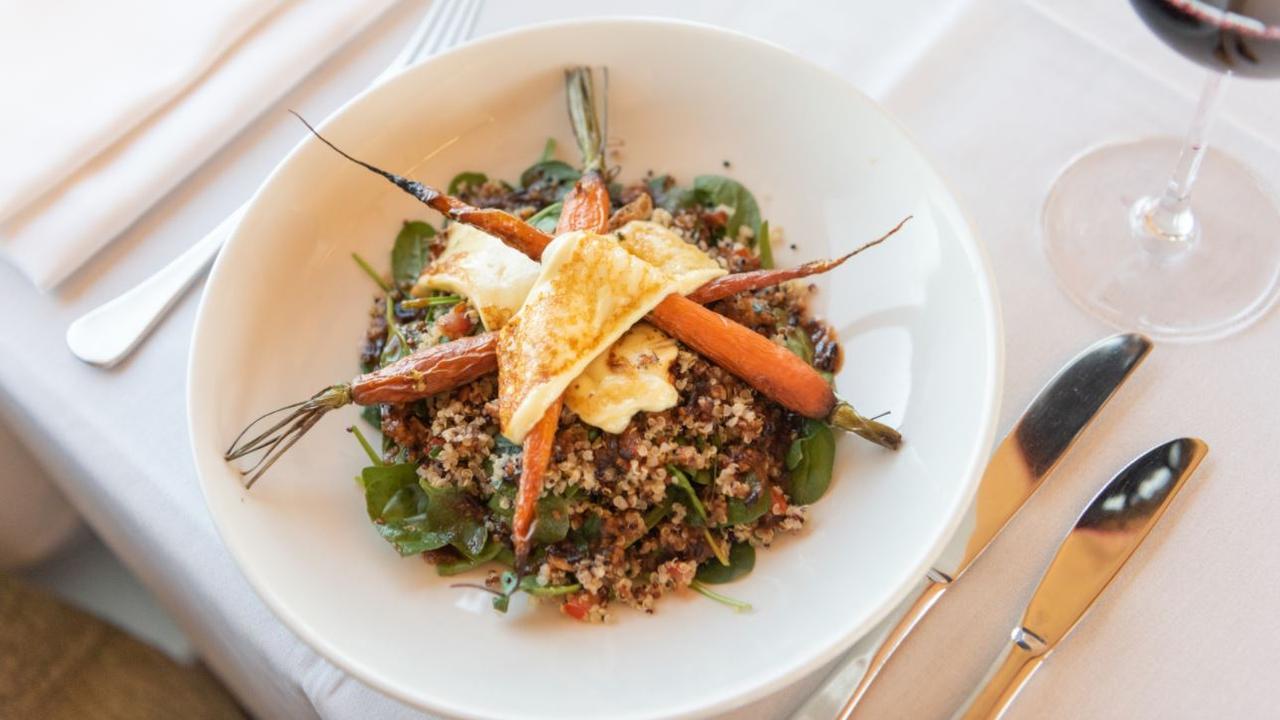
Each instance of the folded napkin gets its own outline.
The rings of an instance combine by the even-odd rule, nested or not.
[[[56,285],[128,226],[253,119],[392,4],[393,0],[220,0],[216,2],[177,3],[166,0],[118,0],[109,4],[85,0],[48,0],[38,3],[5,3],[0,13],[0,96],[9,100],[9,110],[0,117],[0,252],[43,290]]]

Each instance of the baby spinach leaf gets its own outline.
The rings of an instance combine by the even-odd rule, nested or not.
[[[561,496],[547,495],[537,500],[536,517],[532,539],[534,543],[545,545],[560,542],[566,538],[571,526],[570,521],[569,500]],[[492,513],[509,525],[512,521],[515,507],[516,489],[513,484],[505,483],[489,498],[488,506]]]
[[[541,544],[553,544],[564,540],[570,529],[569,501],[561,496],[550,495],[539,499],[537,505],[536,518],[533,536],[533,542]]]
[[[465,189],[474,189],[479,187],[488,181],[488,177],[483,173],[477,172],[465,171],[456,175],[450,182],[447,188],[448,195],[456,195]]]
[[[563,202],[555,202],[543,208],[526,221],[544,233],[552,233],[556,230],[563,206]]]
[[[729,500],[727,504],[727,518],[725,526],[753,523],[765,514],[769,509],[771,498],[767,487],[761,484],[754,474],[748,474],[747,481],[752,487],[752,493],[754,497],[749,504],[742,500],[734,498]]]
[[[600,515],[594,512],[588,512],[581,525],[578,529],[571,531],[571,535],[577,548],[581,551],[585,551],[591,544],[599,539],[601,535],[602,520]]]
[[[488,538],[487,528],[484,523],[482,510],[464,493],[454,488],[436,488],[424,482],[419,484],[429,498],[425,514],[427,526],[470,559],[476,558],[484,551]]]
[[[450,543],[451,537],[433,530],[427,518],[429,502],[427,495],[418,484],[416,466],[410,462],[392,465],[372,466],[363,469],[360,481],[365,491],[367,514],[381,535],[402,555],[410,555],[441,548]]]
[[[698,193],[699,199],[702,203],[713,207],[723,205],[732,210],[726,225],[726,236],[731,239],[736,238],[740,227],[744,224],[751,228],[758,239],[761,231],[761,219],[759,207],[753,195],[742,185],[733,179],[716,175],[701,175],[694,178],[694,190]]]
[[[785,465],[788,470],[795,470],[804,460],[804,453],[805,447],[803,442],[801,442],[802,437],[797,437],[789,447],[785,459]]]
[[[557,160],[544,160],[536,163],[529,167],[521,174],[520,181],[522,189],[528,189],[536,185],[556,186],[576,182],[581,175],[579,171],[565,162]]]
[[[361,408],[360,415],[369,425],[376,429],[381,429],[381,405],[368,405]]]
[[[649,191],[655,205],[673,213],[681,209],[692,207],[698,203],[698,194],[694,189],[677,187],[668,175],[651,178],[647,183]]]
[[[835,445],[834,437],[829,427],[821,421],[807,419],[800,435],[793,442],[788,451],[786,460],[789,473],[788,495],[793,503],[801,505],[812,504],[822,497],[830,485],[834,463]]]
[[[490,538],[481,553],[472,558],[464,557],[456,561],[439,563],[435,566],[440,576],[452,576],[467,572],[496,559],[503,548],[502,542]]]
[[[392,252],[392,276],[395,284],[411,284],[416,282],[428,258],[427,241],[435,235],[435,230],[431,225],[420,221],[409,221],[404,224],[395,241]]]
[[[509,483],[505,483],[492,494],[487,502],[487,506],[493,514],[510,524],[514,514],[516,488]]]
[[[553,158],[557,145],[556,140],[552,137],[548,137],[544,145],[544,149],[540,157],[540,162],[545,162],[550,160]]]
[[[754,547],[747,543],[737,543],[731,547],[728,554],[729,564],[725,566],[713,558],[702,563],[698,568],[695,579],[707,584],[721,584],[731,582],[747,575],[753,570],[756,557]]]
[[[416,465],[410,462],[391,465],[377,465],[363,468],[361,482],[365,492],[367,514],[381,535],[404,556],[437,549],[451,544],[471,560],[485,551],[488,538],[481,511],[461,492],[451,488],[441,489],[425,486],[419,482]]]

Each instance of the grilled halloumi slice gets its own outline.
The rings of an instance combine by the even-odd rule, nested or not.
[[[676,280],[678,292],[683,295],[692,292],[707,282],[727,274],[727,270],[695,245],[688,242],[672,230],[657,223],[645,221],[630,221],[616,232],[621,245],[630,253],[661,269]]]
[[[433,290],[442,290],[462,294],[477,311],[485,328],[493,332],[501,329],[520,307],[539,276],[540,265],[520,252],[507,246],[499,239],[473,227],[455,222],[446,229],[447,244],[442,254],[425,267],[413,290],[413,295],[422,296]]]

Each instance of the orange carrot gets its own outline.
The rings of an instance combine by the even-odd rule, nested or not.
[[[355,378],[350,385],[351,399],[358,405],[401,404],[410,402],[452,389],[497,370],[497,333],[484,333],[421,349],[387,366]]]
[[[740,378],[774,401],[804,416],[816,419],[826,418],[838,402],[828,382],[799,356],[761,335],[680,295],[670,295],[651,312],[647,319],[726,370]]]
[[[609,222],[611,202],[606,184],[598,172],[589,172],[581,177],[570,192],[564,197],[561,215],[556,228],[557,235],[574,230],[586,230],[596,232],[604,232]]]
[[[563,398],[559,396],[536,423],[523,442],[523,460],[512,527],[517,570],[522,567],[530,548],[537,501],[541,493],[550,459]],[[583,175],[564,199],[562,212],[557,225],[557,235],[576,230],[603,231],[609,221],[610,211],[610,200],[606,183],[597,171],[593,170]]]
[[[536,515],[537,502],[540,497],[551,456],[563,398],[558,398],[535,424],[523,441],[522,471],[518,486],[512,525],[513,542],[517,561],[516,566],[518,571],[523,566],[530,548]]]

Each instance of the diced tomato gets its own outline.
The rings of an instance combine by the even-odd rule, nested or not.
[[[459,301],[450,311],[439,318],[436,322],[441,332],[451,339],[459,339],[469,335],[473,327],[472,321],[466,315],[467,304]]]
[[[771,485],[770,490],[772,494],[772,501],[771,510],[774,515],[784,515],[788,508],[789,504],[783,492],[775,485]]]
[[[570,597],[561,607],[563,612],[573,618],[580,621],[585,621],[591,609],[597,605],[597,601],[594,595],[587,593],[579,593]]]

